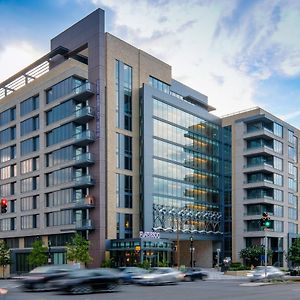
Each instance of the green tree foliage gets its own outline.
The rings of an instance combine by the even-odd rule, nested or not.
[[[89,250],[90,242],[85,239],[80,235],[76,233],[73,238],[72,238],[70,243],[67,243],[66,247],[67,253],[67,259],[74,262],[75,263],[82,263],[86,264],[92,261],[92,257],[89,254]]]
[[[296,238],[298,239],[295,239],[288,251],[287,256],[288,260],[294,264],[292,265],[296,265],[299,269],[300,261],[300,238]]]
[[[0,265],[2,268],[3,273],[2,276],[4,279],[5,270],[6,266],[11,264],[10,251],[10,250],[6,243],[2,240],[1,242],[0,240]]]
[[[245,260],[244,261],[246,266],[252,266],[250,265],[256,266],[260,264],[261,256],[265,254],[265,250],[264,246],[254,245],[245,248],[240,251],[240,257]],[[269,248],[267,254],[268,258],[272,256],[273,252]]]
[[[106,258],[108,259],[104,259],[101,264],[101,267],[106,268],[110,268],[114,267],[114,262],[113,258]]]
[[[163,260],[158,262],[158,267],[168,267],[169,266],[169,262],[167,260],[163,259]]]
[[[47,264],[47,247],[43,245],[42,241],[40,240],[36,240],[33,244],[32,246],[33,248],[31,252],[28,257],[29,264],[31,268],[34,268],[43,265]]]

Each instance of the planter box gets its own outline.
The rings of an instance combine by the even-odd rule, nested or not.
[[[224,273],[225,275],[240,276],[247,276],[247,272],[248,273],[251,271],[249,270],[241,270],[237,271],[227,271]]]

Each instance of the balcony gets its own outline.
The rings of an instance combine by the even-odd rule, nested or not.
[[[260,163],[254,164],[250,164],[244,165],[245,173],[250,172],[261,171],[265,171],[274,172],[274,170],[273,165],[269,163],[262,162]]]
[[[93,179],[92,179],[91,175],[84,175],[86,176],[75,177],[74,180],[74,185],[77,187],[86,187],[93,186],[95,184]]]
[[[85,106],[87,107],[84,107],[75,111],[73,115],[74,119],[77,123],[81,123],[83,124],[87,123],[87,122],[95,117],[95,112],[93,108],[89,106]]]
[[[86,197],[79,199],[74,199],[76,200],[72,203],[74,204],[73,209],[83,209],[94,208],[95,206],[95,200],[93,196],[89,195],[86,196]]]
[[[95,160],[93,154],[89,152],[85,152],[87,153],[84,153],[77,155],[73,158],[74,160],[74,165],[78,167],[83,167],[91,165],[95,163]]]
[[[264,154],[266,153],[272,155],[274,154],[274,151],[272,147],[264,145],[260,145],[262,146],[252,147],[248,147],[244,149],[244,155],[246,156],[256,154]]]
[[[81,146],[85,146],[95,141],[95,136],[93,132],[89,130],[88,130],[81,132],[74,135],[74,140],[75,138],[74,144]]]
[[[89,82],[87,82],[73,89],[72,94],[72,98],[78,101],[84,101],[88,99],[90,97],[95,94],[95,90],[96,90],[95,86],[91,83]]]
[[[75,229],[78,230],[93,230],[94,228],[94,226],[91,219],[86,219],[82,220],[78,220],[74,222],[75,226]]]

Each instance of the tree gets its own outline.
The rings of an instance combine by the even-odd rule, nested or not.
[[[67,259],[74,262],[75,263],[82,263],[86,264],[93,260],[92,259],[92,258],[89,254],[89,250],[90,242],[85,239],[80,235],[77,232],[72,239],[70,243],[67,243],[66,247],[67,253]]]
[[[5,270],[6,266],[11,264],[10,251],[10,250],[6,243],[2,240],[0,242],[0,265],[2,268],[3,273],[2,276],[4,279]]]
[[[244,259],[246,267],[247,266],[252,266],[250,265],[256,266],[260,264],[260,262],[261,256],[265,254],[265,250],[264,246],[254,245],[245,248],[240,251],[240,257]],[[268,258],[272,256],[273,252],[272,250],[268,249],[268,250],[267,254]]]
[[[39,239],[34,242],[32,246],[32,250],[28,257],[29,264],[31,268],[34,268],[43,265],[47,264],[47,247],[43,245],[43,242]]]
[[[300,259],[300,238],[296,238],[293,242],[291,246],[288,250],[287,257],[290,262],[292,262],[292,264],[298,266],[298,270],[299,269]]]

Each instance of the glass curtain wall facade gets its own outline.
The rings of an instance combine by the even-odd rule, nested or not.
[[[220,130],[219,126],[172,106],[157,99],[153,98],[153,229],[174,232],[178,229],[183,232],[196,234],[207,233],[220,233],[220,151]]]

